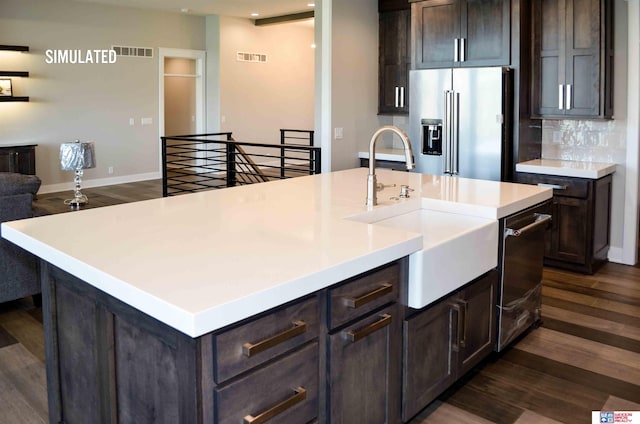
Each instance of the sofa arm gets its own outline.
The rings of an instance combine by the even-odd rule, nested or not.
[[[0,196],[0,222],[12,221],[15,220],[29,218],[33,217],[33,209],[32,205],[33,197],[32,193],[25,193],[16,195]]]

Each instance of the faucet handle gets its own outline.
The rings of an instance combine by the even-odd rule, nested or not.
[[[392,187],[396,187],[396,183],[387,185],[381,183],[377,183],[376,188],[377,191],[381,191],[386,188]]]
[[[409,193],[414,191],[414,189],[412,189],[408,186],[410,185],[401,185],[401,191],[399,197],[402,198],[408,198],[410,197]]]

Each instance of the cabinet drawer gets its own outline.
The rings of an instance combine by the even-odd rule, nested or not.
[[[516,177],[516,181],[522,183],[536,185],[543,185],[552,186],[554,195],[569,197],[583,198],[587,198],[589,194],[590,179],[576,178],[537,174],[525,173],[517,173]]]
[[[319,407],[318,394],[319,352],[318,343],[314,342],[297,351],[290,354],[237,380],[230,384],[215,390],[215,402],[217,406],[216,423],[223,424],[231,423],[236,424],[251,422],[251,417],[255,419],[260,416],[266,420],[269,415],[273,418],[268,422],[287,423],[308,423],[318,416]]]
[[[353,279],[338,287],[329,290],[329,327],[333,329],[388,303],[396,301],[399,295],[399,276],[400,268],[397,262]]]
[[[218,334],[213,337],[213,347],[215,354],[215,381],[219,383],[250,369],[317,337],[319,332],[319,308],[317,299],[313,297],[284,307],[241,325]]]

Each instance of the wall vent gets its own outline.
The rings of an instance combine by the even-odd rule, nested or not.
[[[265,54],[254,53],[242,52],[237,52],[236,61],[246,62],[267,63],[267,55]]]
[[[144,47],[124,46],[112,46],[112,49],[116,51],[116,56],[125,57],[138,57],[153,58],[153,48]]]

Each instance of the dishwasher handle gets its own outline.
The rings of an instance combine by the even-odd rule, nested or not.
[[[534,213],[535,218],[534,222],[519,229],[515,229],[507,228],[505,230],[505,237],[511,236],[518,237],[527,232],[547,223],[552,219],[552,215],[546,214]]]

